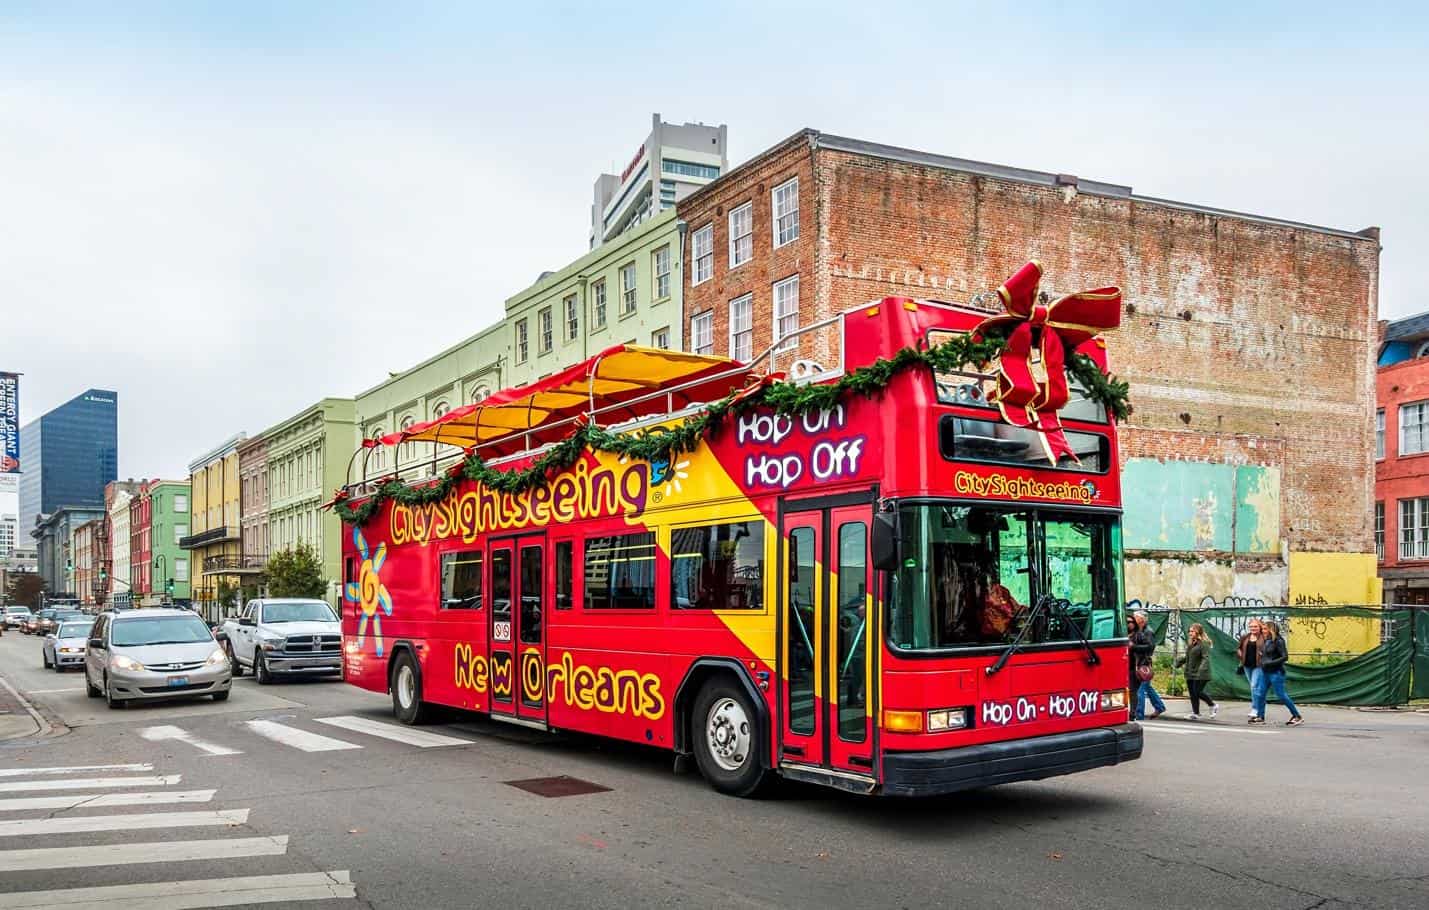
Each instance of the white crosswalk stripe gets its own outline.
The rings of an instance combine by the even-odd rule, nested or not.
[[[177,741],[185,743],[211,755],[218,756],[241,754],[240,750],[209,742],[198,737],[186,730],[177,726],[166,725],[146,728],[140,732],[141,737],[150,741]]]
[[[338,871],[208,879],[0,894],[0,910],[40,910],[47,907],[65,910],[196,910],[203,908],[356,897],[349,871]]]
[[[354,716],[335,716],[323,718],[315,718],[316,722],[322,723],[344,729],[423,748],[464,745],[471,745],[470,741],[367,719]]]
[[[0,851],[0,873],[7,872],[179,862],[199,860],[224,860],[237,858],[286,854],[289,837],[280,835],[258,837],[91,845],[45,848],[31,848]]]
[[[268,720],[255,720],[246,722],[247,727],[269,740],[307,752],[316,752],[361,749],[362,746]]]
[[[246,824],[250,809],[234,810],[146,813],[51,818],[21,819],[0,821],[0,837],[27,836],[135,830],[228,825],[237,826]]]
[[[173,804],[202,803],[211,801],[216,791],[210,790],[156,791],[133,793],[110,793],[95,795],[88,794],[0,799],[0,812],[43,810],[66,810],[78,808],[97,808]]]
[[[0,769],[0,778],[103,772],[148,772],[153,770],[152,763],[138,763],[134,764],[117,764],[30,768],[16,768]]]
[[[1204,724],[1199,726],[1193,722],[1186,723],[1172,722],[1139,721],[1144,730],[1180,735],[1198,735],[1206,733],[1219,734],[1252,735],[1262,736],[1269,734],[1267,730]]]
[[[101,789],[146,786],[166,786],[179,783],[182,779],[181,775],[170,775],[75,779],[77,778],[7,782],[0,782],[0,792],[20,792],[46,790],[72,790]]]

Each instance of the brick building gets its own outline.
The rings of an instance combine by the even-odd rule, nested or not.
[[[1386,602],[1429,604],[1429,314],[1423,314],[1383,324],[1376,382],[1374,530]]]
[[[1127,597],[1144,605],[1195,606],[1205,603],[1363,603],[1379,600],[1373,552],[1371,458],[1379,244],[1377,229],[1342,231],[1139,196],[1130,187],[919,152],[804,130],[691,194],[676,209],[686,225],[684,306],[688,348],[750,358],[775,343],[781,321],[786,330],[889,295],[967,302],[1035,257],[1045,268],[1044,288],[1055,294],[1116,283],[1126,295],[1122,326],[1107,338],[1113,370],[1131,382],[1135,413],[1121,433],[1126,492]],[[835,336],[825,331],[800,338],[796,357],[829,369],[839,365]]]

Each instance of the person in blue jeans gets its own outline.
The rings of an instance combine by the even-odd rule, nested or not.
[[[1131,660],[1133,667],[1151,666],[1156,645],[1155,636],[1148,624],[1148,614],[1144,611],[1136,611],[1133,615],[1135,627],[1129,638]],[[1165,705],[1149,679],[1139,681],[1136,691],[1134,720],[1146,720],[1145,711],[1146,700],[1149,698],[1155,711],[1150,717],[1154,719],[1165,712]]]
[[[1268,689],[1273,689],[1277,697],[1291,714],[1287,726],[1297,726],[1303,723],[1303,718],[1286,690],[1285,681],[1285,668],[1288,658],[1288,650],[1277,623],[1268,621],[1264,624],[1264,635],[1260,644],[1260,677],[1257,691],[1253,693],[1253,703],[1257,711],[1257,716],[1250,720],[1251,724],[1263,724]]]

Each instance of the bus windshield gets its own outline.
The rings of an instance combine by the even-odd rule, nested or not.
[[[913,651],[1002,646],[1018,635],[1036,599],[1043,595],[1068,601],[1068,611],[1042,611],[1022,640],[1028,644],[1123,638],[1120,528],[1115,516],[1063,512],[1048,508],[999,509],[950,504],[920,503],[900,506],[900,568],[890,575],[889,643],[896,650]]]

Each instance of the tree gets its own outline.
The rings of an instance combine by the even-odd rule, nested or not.
[[[314,549],[300,542],[296,547],[276,553],[268,559],[266,570],[269,596],[278,597],[322,598],[327,594],[328,582],[324,576],[321,558]]]
[[[34,609],[39,609],[39,595],[44,591],[46,586],[43,578],[37,572],[8,574],[9,583],[7,595],[12,604],[28,606]]]

